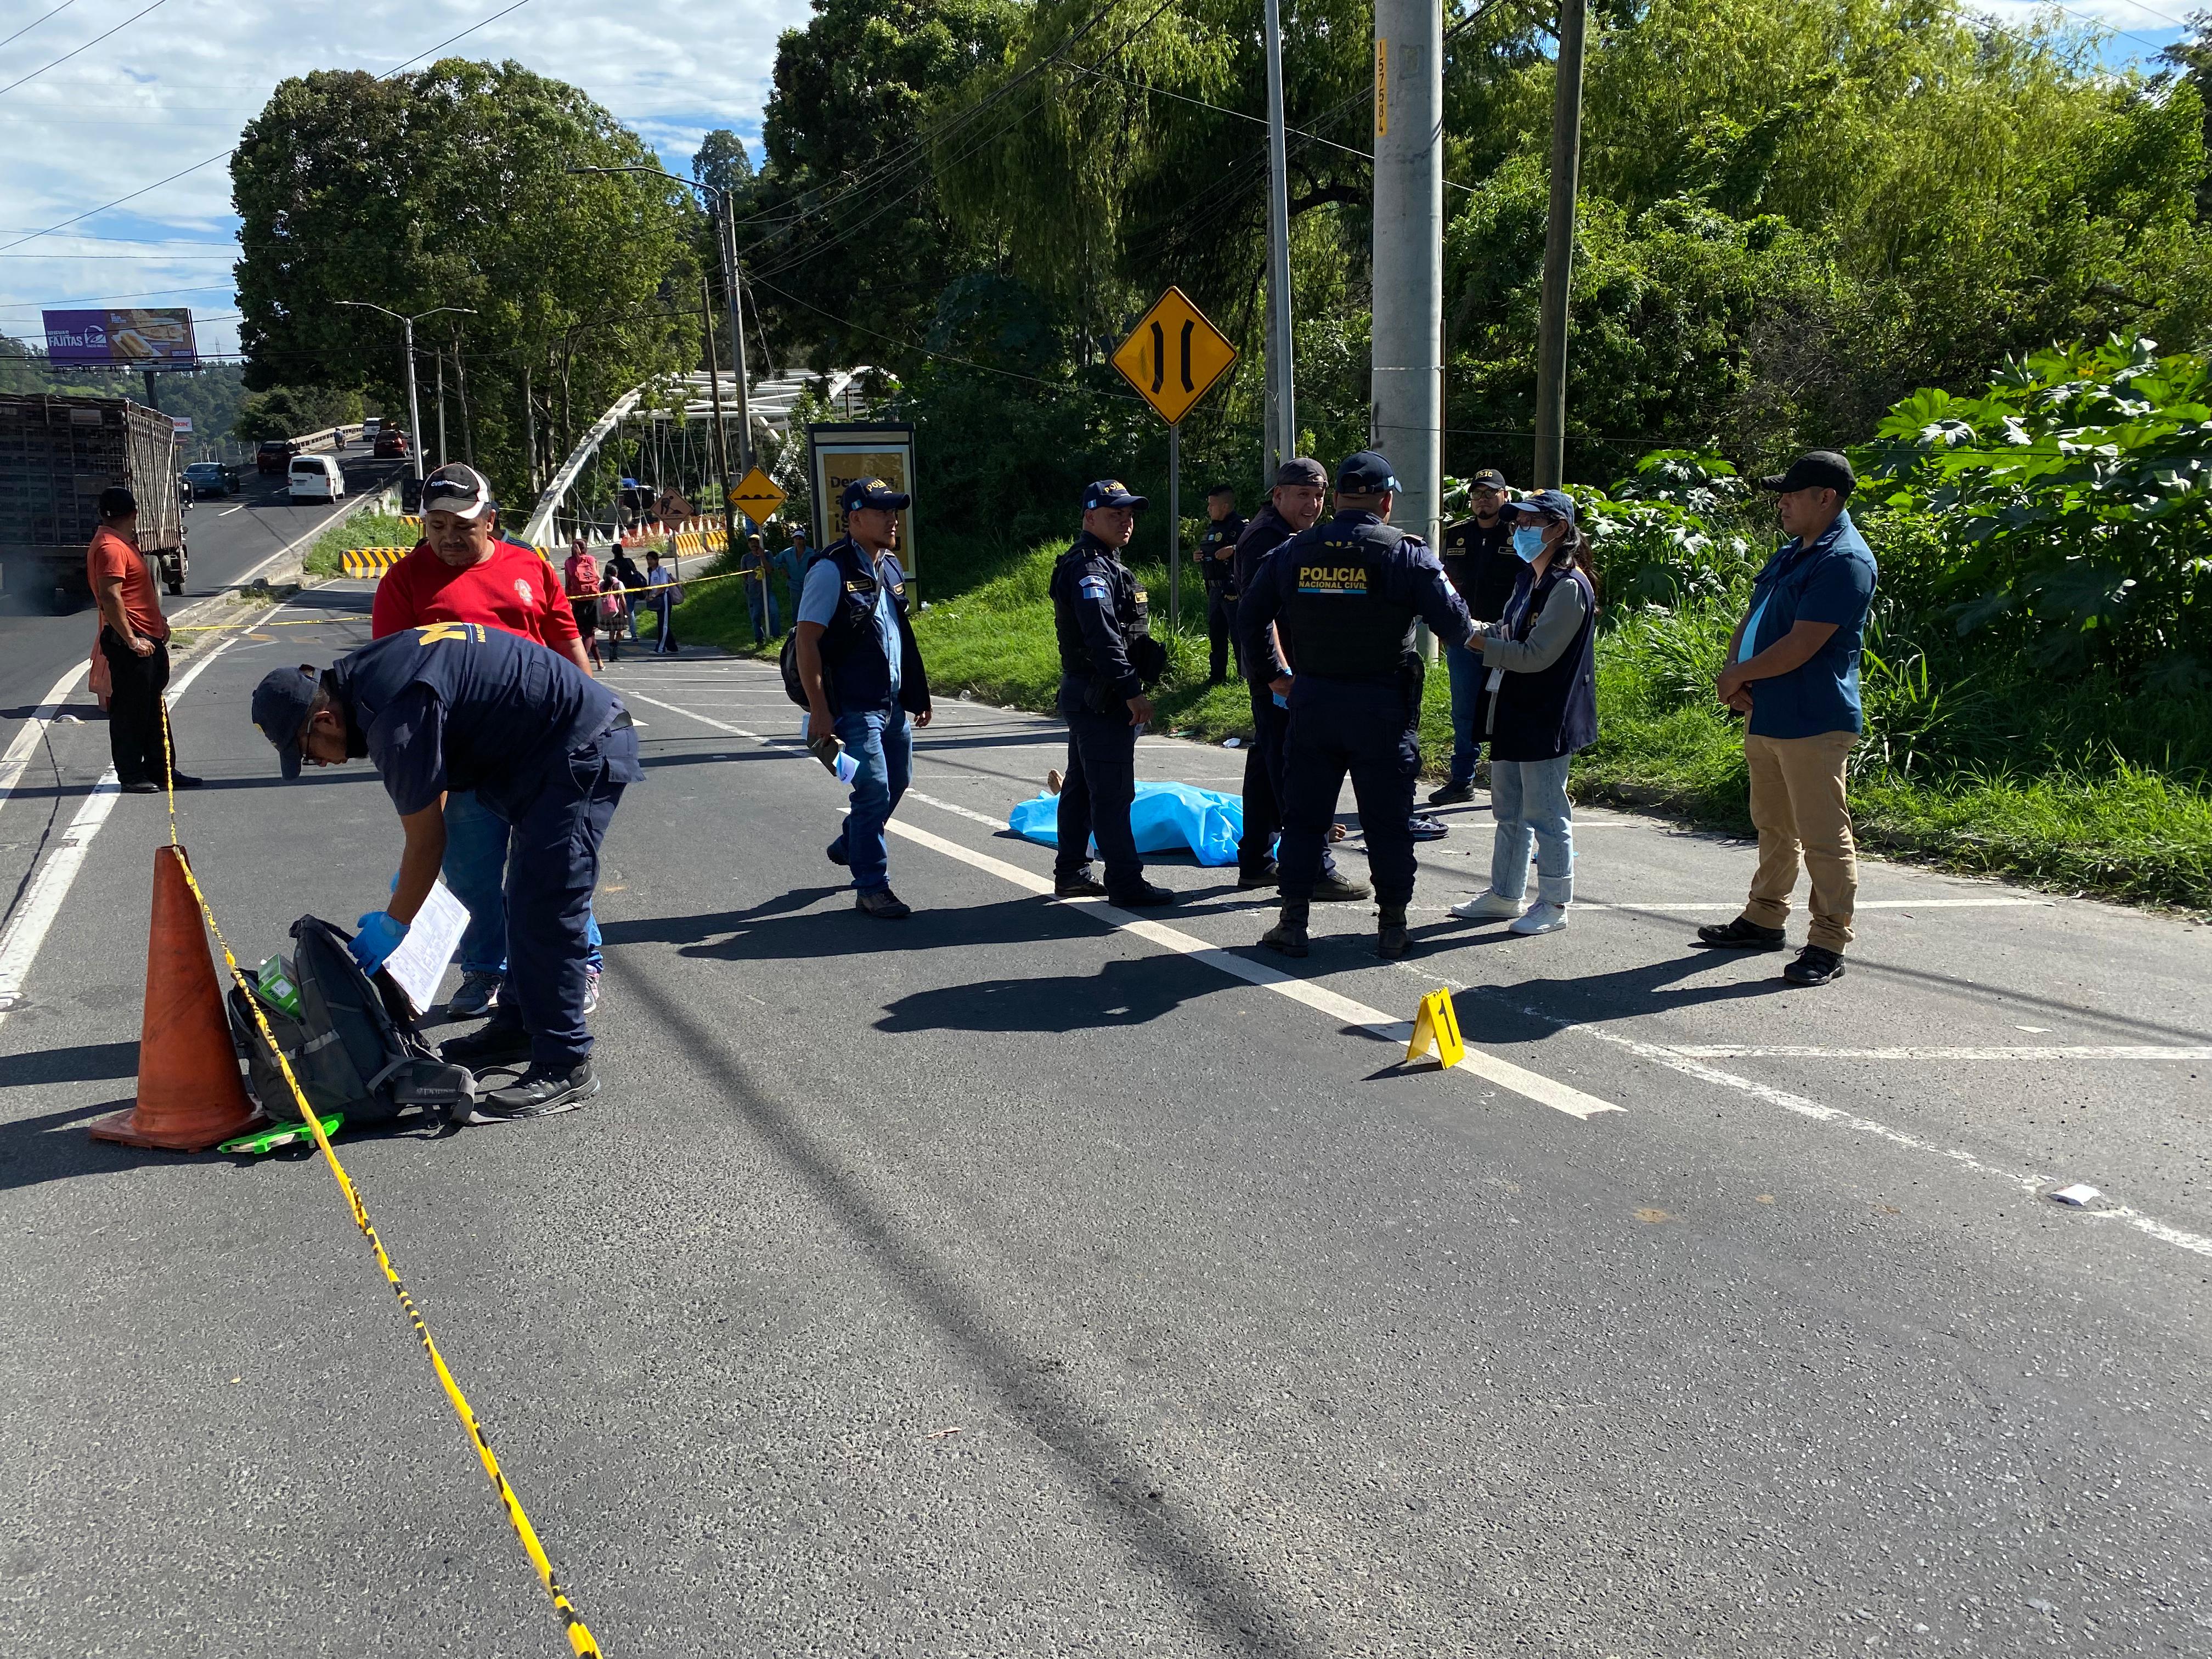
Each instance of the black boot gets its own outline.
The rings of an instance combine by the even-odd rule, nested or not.
[[[1278,923],[1264,935],[1260,942],[1263,946],[1293,957],[1305,957],[1310,951],[1308,931],[1310,904],[1286,901],[1282,905]]]
[[[1396,959],[1407,954],[1410,945],[1406,906],[1384,904],[1379,908],[1379,930],[1376,954],[1384,959]]]

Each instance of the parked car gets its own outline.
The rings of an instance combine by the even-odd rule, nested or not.
[[[346,492],[343,472],[335,457],[321,454],[295,456],[289,464],[289,495],[293,501],[326,500],[334,501],[343,499]]]
[[[286,471],[289,461],[300,453],[300,445],[289,439],[263,440],[257,451],[256,460],[257,471],[263,473],[282,473]]]
[[[374,454],[376,459],[407,459],[410,453],[407,434],[398,428],[386,428],[378,432],[374,439]]]
[[[234,465],[210,460],[190,464],[184,471],[183,478],[190,486],[195,498],[227,496],[237,491],[240,483],[239,470]]]

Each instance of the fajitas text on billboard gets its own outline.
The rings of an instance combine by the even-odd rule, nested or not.
[[[57,364],[193,367],[198,360],[191,312],[184,307],[166,309],[51,310],[43,313],[49,362]]]

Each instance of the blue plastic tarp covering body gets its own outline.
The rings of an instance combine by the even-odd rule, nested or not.
[[[1138,781],[1131,811],[1132,830],[1139,853],[1191,852],[1201,866],[1219,866],[1236,864],[1243,824],[1242,795],[1219,793],[1177,782]],[[1009,828],[1018,836],[1044,845],[1057,847],[1058,797],[1049,793],[1017,805],[1010,813]]]

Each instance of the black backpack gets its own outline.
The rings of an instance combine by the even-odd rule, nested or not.
[[[440,1060],[418,1035],[404,996],[384,975],[372,981],[349,954],[346,933],[317,918],[304,915],[290,929],[296,947],[291,963],[301,1011],[296,1018],[257,994],[255,1000],[308,1102],[319,1114],[343,1113],[349,1127],[390,1121],[408,1106],[447,1109],[475,1101],[473,1073]],[[296,1121],[299,1109],[273,1053],[256,1024],[246,993],[234,985],[227,1002],[234,1039],[248,1066],[248,1088],[267,1116],[279,1121]]]

